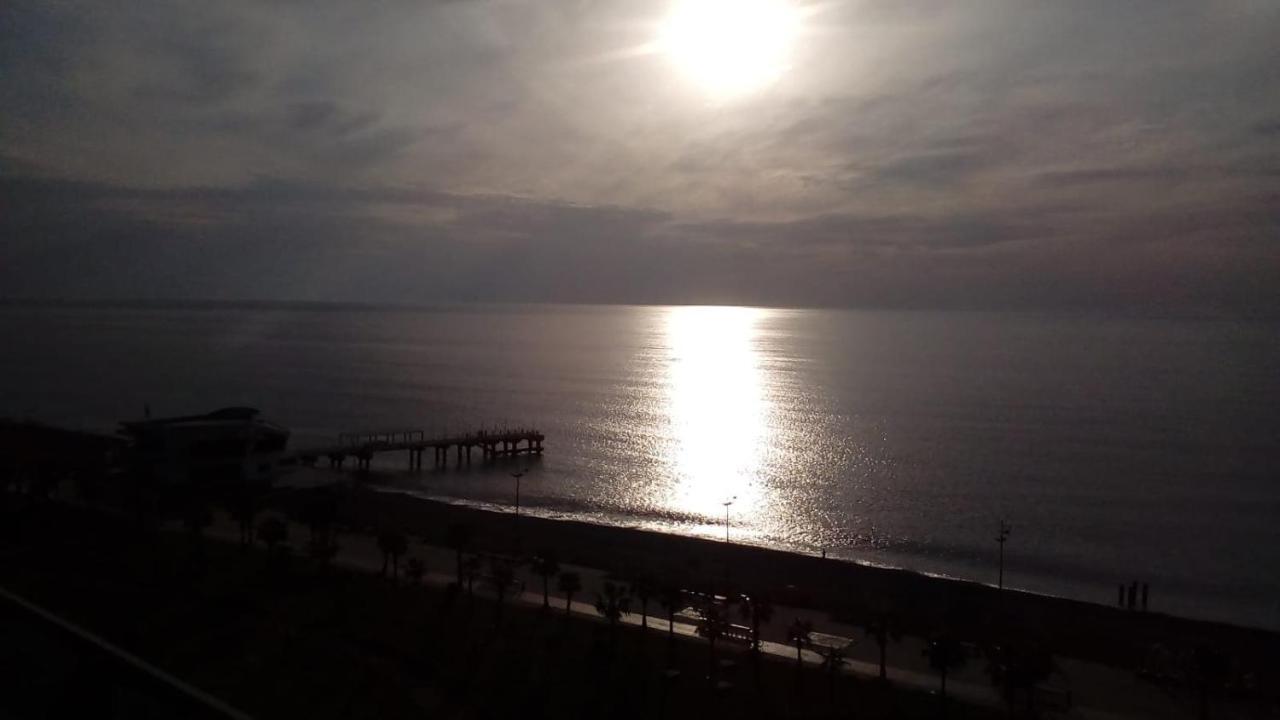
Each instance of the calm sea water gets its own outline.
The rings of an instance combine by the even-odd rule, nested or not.
[[[150,406],[157,415],[199,412],[227,405],[253,405],[294,430],[294,446],[318,443],[341,431],[409,427],[440,431],[510,424],[536,425],[549,436],[543,459],[409,475],[404,457],[384,457],[385,483],[396,490],[489,506],[512,502],[511,472],[529,465],[521,503],[532,512],[723,538],[727,501],[732,539],[989,582],[996,579],[998,521],[1012,523],[1005,583],[1027,589],[1111,604],[1118,581],[1148,581],[1153,609],[1280,628],[1280,328],[1275,323],[962,313],[823,311],[679,307],[453,306],[410,311],[298,307],[46,308],[0,307],[0,414],[106,429]]]

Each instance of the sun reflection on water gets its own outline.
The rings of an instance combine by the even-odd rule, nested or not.
[[[769,437],[769,404],[764,389],[763,369],[757,343],[758,326],[767,310],[732,307],[678,307],[667,310],[665,326],[668,349],[668,414],[676,450],[670,456],[672,482],[667,502],[674,509],[720,521],[707,523],[701,530],[707,533],[723,533],[724,503],[733,498],[731,526],[748,533],[748,520],[762,509],[764,500],[759,475]]]

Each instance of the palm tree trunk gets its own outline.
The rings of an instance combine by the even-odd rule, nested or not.
[[[550,608],[549,599],[549,575],[543,575],[544,595],[544,608]]]
[[[642,630],[647,631],[647,601],[642,599],[641,604],[641,618]]]
[[[459,547],[456,551],[457,575],[457,579],[460,586],[463,581],[463,555],[462,551]]]
[[[882,640],[879,643],[879,657],[880,661],[879,665],[879,676],[881,680],[885,680],[887,677],[886,664],[886,647],[887,643]]]
[[[565,611],[566,617],[570,616],[571,612],[572,593],[566,593],[566,607]]]

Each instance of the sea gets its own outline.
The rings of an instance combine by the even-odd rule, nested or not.
[[[292,430],[291,448],[321,447],[345,432],[416,429],[430,436],[529,426],[546,434],[544,455],[437,468],[410,473],[407,453],[378,456],[373,481],[382,490],[483,507],[511,509],[519,472],[521,512],[714,538],[994,584],[999,580],[1001,522],[1010,527],[1003,555],[1005,587],[1115,605],[1119,583],[1148,583],[1151,610],[1280,630],[1280,324],[1275,321],[1021,313],[825,310],[676,306],[445,305],[412,308],[286,304],[10,305],[0,306],[0,415],[112,433],[120,421],[249,405]]]

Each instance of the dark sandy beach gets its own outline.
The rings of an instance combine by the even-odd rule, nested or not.
[[[345,489],[340,507],[340,523],[354,530],[376,531],[393,529],[435,545],[448,546],[448,527],[462,523],[472,528],[472,550],[523,556],[552,550],[564,562],[606,570],[625,579],[646,575],[660,584],[675,584],[690,590],[723,594],[727,592],[768,593],[776,604],[822,610],[843,621],[857,625],[875,607],[891,607],[905,633],[925,636],[945,630],[977,644],[1010,638],[1037,643],[1060,655],[1138,670],[1155,646],[1178,654],[1205,645],[1228,655],[1243,673],[1280,667],[1280,636],[1267,631],[1120,609],[1077,601],[997,588],[974,583],[751,546],[576,521],[556,520],[481,510],[361,487]],[[293,491],[276,501],[281,509],[295,508],[307,491]]]

